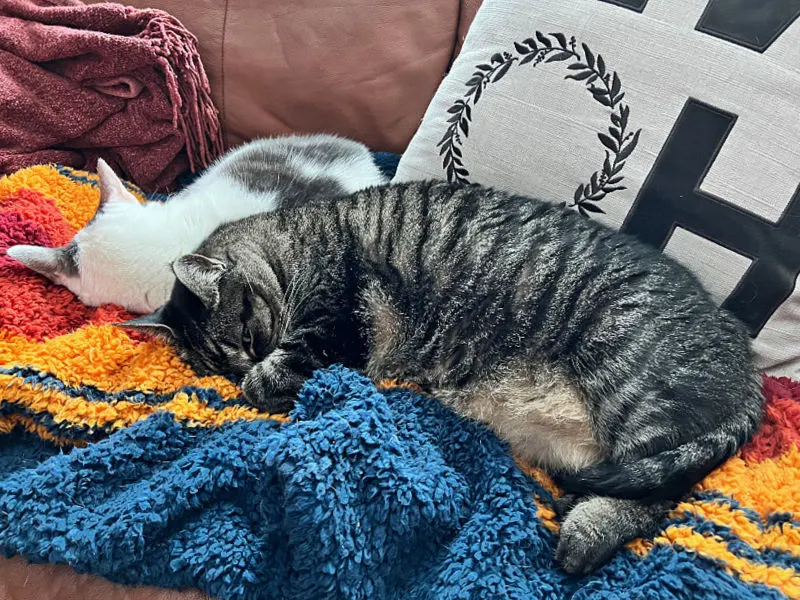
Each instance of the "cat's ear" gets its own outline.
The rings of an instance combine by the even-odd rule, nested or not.
[[[220,300],[219,281],[227,267],[224,263],[216,259],[197,254],[187,254],[173,262],[172,269],[177,279],[202,302],[208,311],[216,309]]]
[[[143,332],[151,335],[171,344],[175,342],[176,338],[174,330],[164,321],[163,306],[153,313],[125,322],[113,324],[117,327],[130,330]]]
[[[26,245],[16,245],[7,249],[6,254],[38,273],[57,283],[61,282],[64,277],[76,276],[78,272],[77,255],[77,247],[74,242],[66,246],[54,248]]]
[[[98,159],[97,166],[97,172],[99,179],[101,194],[100,204],[98,208],[98,213],[103,207],[113,204],[140,204],[138,200],[125,186],[110,166],[102,159]]]

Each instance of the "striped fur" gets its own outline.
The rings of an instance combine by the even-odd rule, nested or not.
[[[201,373],[221,373],[241,382],[248,401],[271,412],[289,409],[300,384],[314,369],[337,361],[363,369],[373,378],[400,378],[418,383],[460,414],[485,421],[525,460],[545,467],[578,498],[566,515],[556,556],[563,568],[572,574],[592,571],[626,541],[649,532],[669,505],[747,441],[760,421],[763,399],[744,327],[718,308],[690,272],[659,252],[576,214],[549,204],[475,186],[460,188],[443,183],[421,182],[372,188],[335,201],[315,201],[294,210],[256,216],[221,227],[193,254],[174,263],[177,282],[169,304],[139,323],[173,337],[184,358]]]

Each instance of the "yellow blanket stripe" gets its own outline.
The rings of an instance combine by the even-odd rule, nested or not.
[[[537,514],[543,526],[549,531],[554,534],[558,534],[560,528],[560,524],[558,520],[554,509],[546,504],[542,499],[537,496],[534,499],[537,509]]]
[[[553,481],[545,472],[538,468],[530,466],[519,459],[515,457],[515,461],[517,465],[525,474],[534,479],[546,490],[552,494],[555,499],[561,496],[561,490],[557,487]]]
[[[73,397],[56,390],[47,390],[37,386],[31,386],[12,376],[0,375],[0,386],[5,387],[3,398],[7,404],[16,404],[37,413],[49,413],[58,424],[66,422],[76,427],[107,428],[113,431],[123,428],[148,417],[156,412],[171,412],[180,420],[203,426],[216,426],[238,420],[286,420],[285,415],[271,415],[243,405],[233,405],[218,409],[210,408],[206,402],[199,400],[195,394],[177,393],[164,403],[155,405],[119,400],[111,402],[99,401],[90,401],[83,397]]]
[[[96,211],[99,204],[100,196],[99,189],[73,181],[60,175],[55,167],[47,165],[41,165],[22,170],[0,179],[0,198],[7,196],[20,189],[26,188],[34,190],[53,200],[57,207],[71,227],[77,231],[89,221]]]
[[[676,545],[692,551],[701,556],[720,562],[729,573],[734,574],[744,581],[750,583],[759,583],[775,587],[785,594],[790,598],[800,598],[800,579],[792,569],[782,567],[757,564],[737,556],[730,551],[725,542],[713,537],[706,537],[696,532],[689,527],[673,526],[666,529],[663,535],[655,538],[655,542],[661,544]]]
[[[164,343],[155,341],[138,343],[130,339],[124,331],[114,326],[99,326],[86,326],[72,333],[52,338],[43,342],[30,341],[23,337],[4,335],[0,330],[0,362],[3,366],[26,365],[53,375],[69,386],[90,385],[111,393],[127,390],[135,390],[147,393],[172,393],[186,386],[213,388],[225,399],[240,397],[241,391],[226,379],[221,377],[198,378],[178,357],[173,349]]]
[[[793,516],[800,512],[800,495],[797,484],[800,480],[800,451],[794,446],[777,458],[765,460],[758,463],[747,463],[738,456],[731,459],[704,479],[699,486],[699,490],[717,490],[737,501],[742,505],[754,510],[764,519],[776,512],[789,513]]]
[[[67,177],[62,176],[54,166],[46,165],[40,165],[18,171],[0,179],[0,198],[5,197],[20,189],[26,188],[35,190],[48,198],[52,199],[68,224],[76,231],[83,227],[95,214],[100,200],[100,190],[95,187],[74,181]],[[131,190],[134,195],[142,202],[145,198],[138,190]],[[92,173],[85,173],[86,178],[92,181],[97,181],[97,175]]]
[[[769,550],[775,550],[787,553],[800,559],[800,530],[791,524],[787,523],[779,523],[762,529],[748,517],[744,511],[735,509],[727,505],[714,502],[699,502],[693,503],[683,502],[677,507],[674,513],[687,513],[729,528],[732,533],[758,551]]]
[[[732,458],[706,478],[696,489],[703,491],[715,491],[734,499],[755,512],[764,520],[776,512],[787,513],[793,518],[796,514],[800,498],[796,493],[796,481],[800,481],[800,453],[794,446],[786,453],[774,459],[768,459],[755,463],[747,463],[739,456]],[[713,536],[705,536],[695,531],[691,526],[678,524],[669,527],[651,542],[638,539],[627,546],[643,558],[655,544],[677,546],[720,563],[729,571],[748,583],[761,583],[775,587],[791,598],[800,598],[800,579],[791,568],[754,563],[731,552],[725,541]],[[672,518],[680,518],[686,514],[704,519],[730,529],[731,533],[757,551],[776,550],[800,558],[800,530],[789,522],[761,528],[743,511],[715,501],[690,501],[680,503],[672,512]]]
[[[9,415],[4,417],[0,417],[0,434],[5,434],[9,433],[18,427],[58,446],[68,447],[69,446],[84,447],[88,444],[84,440],[69,438],[64,438],[51,434],[42,424],[35,422],[32,418],[22,415]]]

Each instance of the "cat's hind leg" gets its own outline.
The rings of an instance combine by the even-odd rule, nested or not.
[[[626,543],[636,538],[650,535],[656,532],[673,503],[669,502],[646,503],[641,501],[598,496],[581,498],[568,513],[562,523],[555,558],[561,568],[569,574],[578,575],[588,574],[605,563]]]
[[[509,443],[513,454],[527,463],[541,467],[547,472],[576,473],[603,462],[609,452],[604,444],[596,438],[587,404],[579,390],[568,377],[548,365],[528,366],[509,365],[490,379],[456,389],[435,389],[433,395],[462,415],[484,422]],[[556,504],[556,510],[563,519],[555,559],[565,571],[572,574],[587,574],[604,563],[627,542],[635,538],[647,535],[656,530],[669,507],[669,503],[653,503],[581,493],[571,493],[568,488]]]

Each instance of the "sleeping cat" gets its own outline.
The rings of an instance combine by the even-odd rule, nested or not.
[[[718,308],[693,275],[659,251],[566,210],[543,202],[474,186],[459,188],[446,183],[418,182],[377,187],[333,201],[312,201],[294,210],[259,215],[222,226],[194,252],[172,264],[177,280],[169,302],[152,315],[127,323],[168,339],[200,374],[221,373],[241,383],[247,400],[270,413],[291,410],[297,390],[314,369],[338,362],[361,369],[373,379],[398,378],[418,383],[459,414],[486,422],[521,458],[548,469],[571,494],[555,558],[568,573],[590,573],[630,539],[652,532],[671,504],[742,445],[760,424],[763,399],[759,378],[752,364],[747,331],[733,316]]]
[[[248,143],[224,155],[193,183],[166,202],[139,203],[104,161],[97,161],[102,200],[95,216],[67,245],[59,248],[19,245],[7,249],[8,255],[73,292],[85,305],[94,306],[106,303],[118,304],[133,312],[148,313],[167,302],[175,278],[169,266],[172,261],[193,250],[220,224],[283,206],[295,206],[318,194],[333,195],[350,193],[386,181],[374,162],[368,149],[358,142],[330,135],[309,135],[263,139]]]

